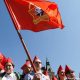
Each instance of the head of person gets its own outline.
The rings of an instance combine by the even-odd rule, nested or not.
[[[75,75],[73,70],[67,65],[65,67],[65,74],[68,79],[75,79]]]
[[[41,70],[42,66],[42,63],[40,59],[36,56],[35,55],[33,62],[35,67],[37,71]]]
[[[60,65],[57,72],[58,76],[58,77],[60,80],[64,80],[65,76],[65,72],[61,65]]]
[[[29,60],[26,60],[26,63],[20,68],[22,69],[24,74],[25,74],[29,73],[32,69],[31,64]]]
[[[14,66],[13,62],[11,58],[7,58],[6,60],[5,67],[5,71],[7,74],[11,74],[14,70]]]

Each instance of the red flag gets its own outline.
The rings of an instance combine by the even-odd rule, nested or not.
[[[9,12],[14,24],[16,25],[14,26],[18,29],[16,30],[30,30],[36,32],[42,31],[45,30],[52,29],[61,28],[61,29],[65,26],[63,26],[60,14],[58,10],[57,4],[53,2],[46,1],[44,0],[45,1],[41,0],[5,0],[5,2]]]
[[[0,52],[0,68],[3,68],[5,64],[6,60],[6,57],[3,55],[4,54]],[[2,64],[3,67],[1,67]]]

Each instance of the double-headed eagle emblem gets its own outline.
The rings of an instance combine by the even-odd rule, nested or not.
[[[37,24],[42,21],[49,21],[49,17],[48,16],[40,7],[30,4],[29,7],[29,11],[28,9],[29,14],[33,17],[33,23],[36,24]]]

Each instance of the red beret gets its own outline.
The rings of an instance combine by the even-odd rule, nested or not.
[[[25,67],[31,67],[31,64],[29,60],[27,60],[25,64],[21,67],[22,71]]]
[[[63,69],[61,65],[60,65],[58,69],[57,73],[58,75],[60,70],[61,72]]]
[[[65,67],[65,74],[69,73],[70,72],[74,72],[67,64]]]
[[[36,56],[35,55],[33,62],[33,63],[36,62],[41,62],[41,60]]]

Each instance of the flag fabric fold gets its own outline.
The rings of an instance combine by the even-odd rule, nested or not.
[[[19,30],[30,30],[36,32],[42,31],[50,29],[62,28],[60,29],[64,28],[64,26],[62,22],[61,16],[59,12],[57,4],[53,2],[47,1],[43,0],[45,1],[39,0],[5,0],[5,3],[7,7],[8,11],[9,12],[11,17],[14,24],[18,31]]]

